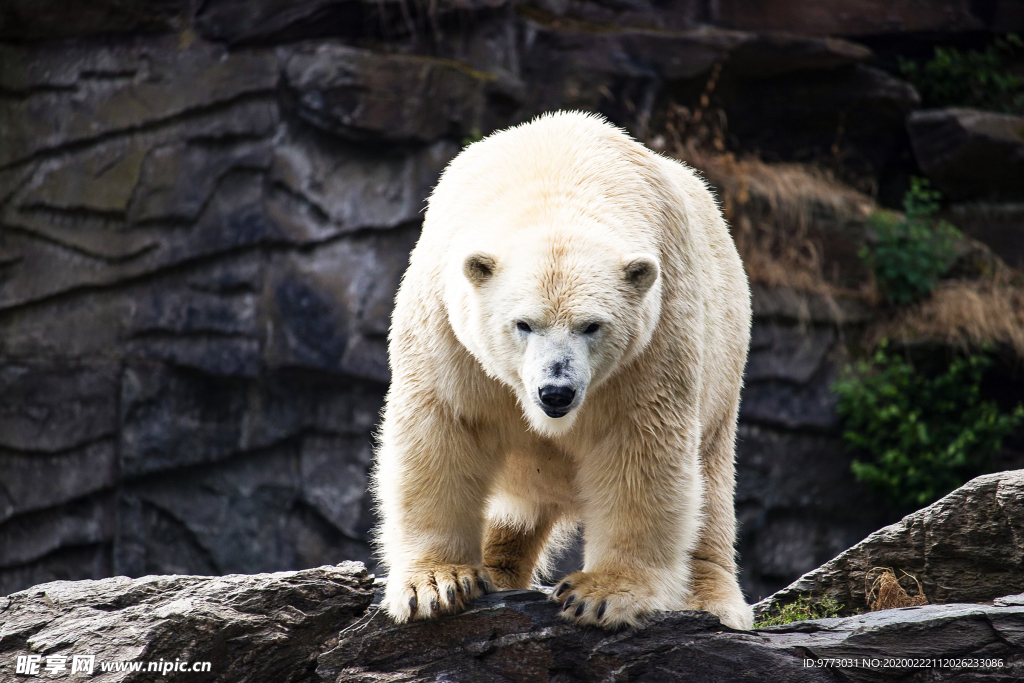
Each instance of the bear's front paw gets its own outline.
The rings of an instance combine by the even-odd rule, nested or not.
[[[614,572],[577,572],[566,577],[553,589],[550,598],[561,604],[561,616],[577,624],[614,628],[622,626],[634,626],[640,623],[642,617],[652,611],[652,591],[648,585],[637,577]]]
[[[479,566],[456,564],[430,564],[422,563],[398,573],[394,572],[389,576],[382,605],[389,615],[399,624],[414,619],[426,619],[445,614],[454,614],[464,610],[469,601],[490,590],[490,578],[485,570]]]

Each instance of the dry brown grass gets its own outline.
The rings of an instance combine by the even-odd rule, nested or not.
[[[714,186],[751,280],[772,287],[783,287],[831,295],[840,286],[835,269],[831,269],[824,245],[824,232],[841,232],[847,228],[858,237],[867,217],[876,207],[870,198],[837,181],[827,172],[812,166],[790,163],[769,164],[755,158],[739,158],[724,149],[724,113],[706,109],[707,95],[695,111],[679,106],[669,106],[663,133],[648,142],[652,147],[683,161],[698,170]],[[843,235],[832,234],[827,237],[841,239]],[[709,94],[714,84],[713,77],[709,82]]]
[[[875,567],[865,575],[866,597],[870,611],[912,606],[927,605],[928,601],[917,578],[904,571],[902,577],[897,578],[893,569],[888,567]],[[909,584],[907,578],[911,580],[916,587],[916,594],[911,596],[901,584],[901,580]]]
[[[756,159],[739,160],[729,154],[710,155],[691,152],[683,159],[700,171],[718,189],[724,215],[732,228],[733,234],[751,280],[772,287],[787,287],[799,290],[830,294],[841,286],[829,268],[823,232],[844,225],[863,223],[875,205],[870,199],[836,182],[817,169],[797,164],[768,164]]]
[[[789,163],[767,163],[755,158],[739,158],[725,150],[726,121],[724,113],[709,106],[721,68],[715,67],[695,109],[670,104],[659,132],[647,141],[652,148],[686,162],[699,171],[715,189],[751,281],[773,288],[785,288],[822,295],[833,304],[839,297],[857,297],[877,307],[878,321],[867,330],[864,340],[870,347],[884,337],[906,341],[938,341],[968,350],[986,344],[1006,345],[1024,359],[1024,276],[1010,269],[979,244],[991,266],[966,279],[942,282],[927,299],[908,307],[886,307],[872,275],[862,263],[856,252],[865,241],[867,218],[880,207],[868,196],[837,180],[831,172],[809,165]]]
[[[986,344],[1001,344],[1013,349],[1017,357],[1024,357],[1024,289],[1002,278],[997,278],[986,282],[957,280],[941,283],[928,298],[908,308],[900,310],[894,317],[876,326],[870,331],[868,341],[873,344],[884,337],[906,341],[939,341],[966,350]]]

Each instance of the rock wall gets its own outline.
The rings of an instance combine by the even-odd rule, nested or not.
[[[913,88],[871,65],[871,50],[839,38],[823,13],[803,16],[793,35],[758,35],[762,15],[776,16],[769,3],[509,4],[500,0],[437,3],[240,0],[80,3],[12,1],[0,9],[0,595],[53,579],[99,578],[116,574],[265,572],[371,558],[366,536],[374,520],[365,491],[374,424],[389,380],[385,344],[391,300],[418,232],[423,198],[465,140],[559,106],[600,111],[644,138],[666,102],[699,94],[715,63],[722,63],[720,95],[739,143],[781,158],[805,158],[837,145],[871,169],[909,153],[902,119],[918,103]],[[852,483],[827,390],[841,356],[842,321],[808,298],[779,292],[761,294],[741,426],[739,492],[745,588],[756,599],[837,554],[889,518]],[[883,23],[875,3],[857,4],[847,33],[992,29],[1013,12],[975,14],[971,3],[934,1],[923,18],[899,5]]]
[[[51,578],[86,578],[113,574],[250,572],[312,566],[369,555],[366,536],[372,520],[365,494],[371,434],[388,380],[385,340],[392,297],[417,234],[422,199],[460,145],[444,138],[390,149],[358,144],[285,119],[281,88],[297,51],[271,49],[230,51],[185,36],[3,48],[3,192],[2,229],[0,466],[3,486],[0,490],[0,593]]]
[[[899,515],[874,500],[865,505],[866,492],[852,480],[849,457],[842,446],[834,396],[829,388],[847,358],[843,338],[864,321],[865,311],[849,306],[829,305],[826,299],[785,290],[770,290],[754,285],[755,320],[743,394],[738,434],[736,508],[740,527],[739,542],[742,587],[751,601],[767,596],[791,580],[828,560]]]

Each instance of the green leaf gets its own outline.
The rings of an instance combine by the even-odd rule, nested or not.
[[[927,504],[984,471],[992,455],[1000,449],[1003,439],[1024,422],[1024,403],[1003,413],[995,402],[982,400],[980,386],[985,372],[993,363],[985,352],[955,359],[944,368],[930,375],[921,372],[902,356],[888,353],[888,342],[883,339],[868,362],[860,361],[854,366],[848,366],[832,387],[838,398],[837,411],[843,424],[842,439],[854,457],[851,468],[856,480],[879,492],[893,504],[900,507],[914,507]]]
[[[961,236],[958,230],[947,222],[935,219],[934,214],[938,211],[941,195],[930,187],[929,180],[913,177],[910,188],[904,198],[905,215],[902,220],[891,212],[877,212],[869,217],[869,225],[875,234],[875,241],[861,248],[858,254],[867,267],[873,270],[881,292],[890,302],[905,305],[931,292],[938,280],[948,269],[956,252],[956,245]]]

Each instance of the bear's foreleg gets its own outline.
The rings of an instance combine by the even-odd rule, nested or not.
[[[659,443],[639,437],[614,445],[609,443],[580,462],[578,487],[585,530],[585,569],[564,578],[555,588],[551,597],[562,604],[562,616],[577,623],[595,625],[607,628],[637,624],[644,615],[656,609],[680,609],[685,601],[690,578],[690,558],[699,526],[702,495],[702,478],[697,458],[695,440]]]
[[[479,432],[438,403],[409,397],[397,399],[392,394],[383,424],[375,474],[375,486],[383,521],[377,540],[390,570],[382,606],[398,622],[460,612],[469,601],[488,589],[489,578],[481,562],[485,517],[485,501],[497,467],[492,452],[482,444]]]

